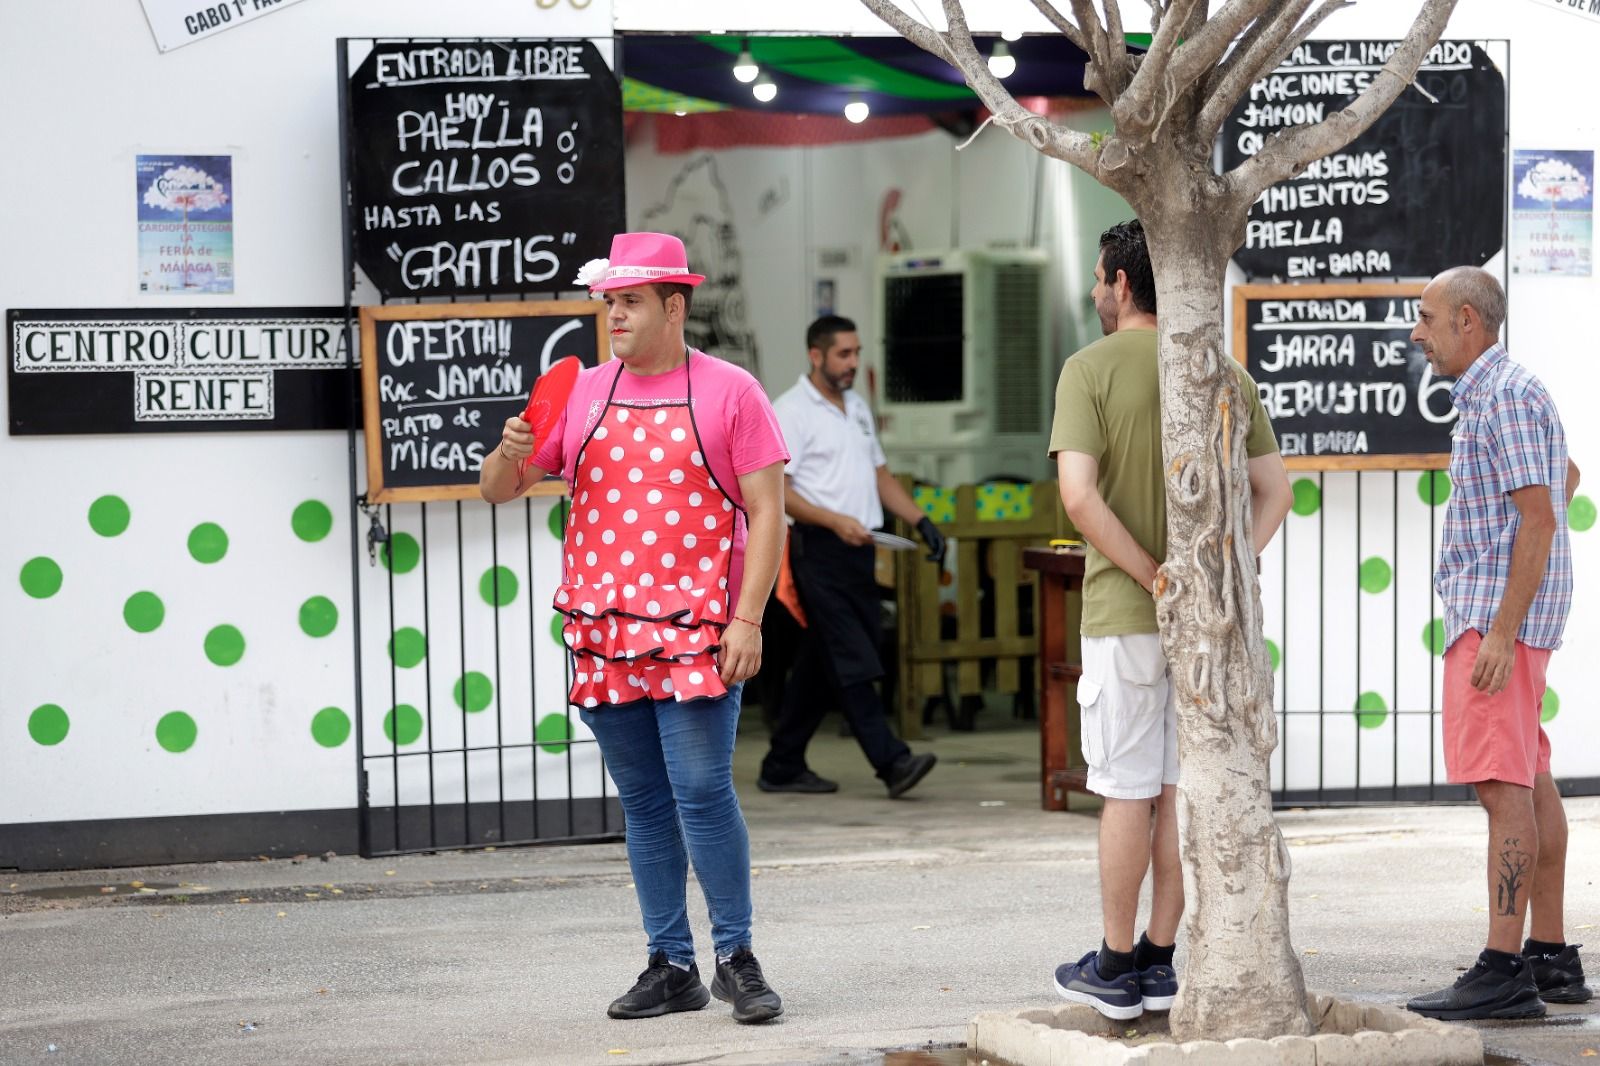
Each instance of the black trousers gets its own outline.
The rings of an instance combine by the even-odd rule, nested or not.
[[[805,750],[829,707],[811,696],[816,676],[826,677],[839,694],[840,707],[866,757],[881,778],[886,778],[894,763],[911,752],[892,732],[874,682],[884,674],[877,647],[880,628],[880,609],[873,572],[873,546],[849,546],[828,530],[795,522],[790,531],[790,563],[808,623],[802,647],[791,672],[769,751],[762,765],[762,776],[773,782],[789,781],[806,769]]]

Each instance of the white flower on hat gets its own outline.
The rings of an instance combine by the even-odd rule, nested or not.
[[[610,266],[609,260],[605,258],[590,259],[580,268],[574,281],[577,285],[587,287],[603,279]]]

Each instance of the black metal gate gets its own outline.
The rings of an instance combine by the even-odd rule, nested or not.
[[[1473,798],[1468,786],[1448,784],[1443,760],[1440,718],[1444,624],[1432,581],[1449,482],[1445,471],[1292,472],[1295,506],[1263,560],[1262,583],[1266,633],[1274,663],[1279,743],[1272,759],[1273,795],[1278,805],[1459,801]],[[1600,794],[1600,777],[1560,780],[1565,794]],[[1561,694],[1553,688],[1546,695],[1544,718],[1548,724],[1559,717]]]
[[[357,720],[362,855],[368,856],[489,845],[618,840],[624,823],[597,747],[565,700],[570,667],[545,587],[552,581],[556,558],[538,542],[555,540],[566,521],[567,501],[522,500],[499,507],[461,501],[368,507],[357,497],[371,557],[358,560],[364,603],[374,610],[356,615],[362,649]]]

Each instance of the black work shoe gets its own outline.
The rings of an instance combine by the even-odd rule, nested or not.
[[[737,1022],[748,1023],[764,1022],[779,1016],[783,1010],[780,996],[766,982],[759,963],[748,947],[736,950],[728,961],[718,961],[711,992],[718,999],[732,1004],[732,1015]]]
[[[898,798],[921,781],[936,763],[936,755],[929,753],[906,755],[896,762],[885,779],[889,798]]]
[[[798,793],[815,794],[832,793],[838,790],[838,783],[824,778],[807,769],[789,781],[772,781],[764,775],[758,776],[757,785],[761,791],[772,793]]]
[[[649,964],[629,991],[611,1003],[606,1013],[613,1019],[635,1019],[655,1017],[674,1012],[698,1010],[707,1005],[711,997],[699,976],[697,967],[692,963],[687,971],[670,964],[664,952],[658,951],[650,957]]]
[[[1523,957],[1531,967],[1540,998],[1548,1003],[1577,1004],[1589,1001],[1593,994],[1585,982],[1585,977],[1577,950],[1581,945],[1571,944],[1556,954],[1531,954],[1524,950]]]
[[[1533,966],[1525,960],[1512,975],[1493,969],[1481,955],[1474,966],[1460,976],[1451,988],[1412,998],[1405,1006],[1413,1012],[1429,1017],[1444,1020],[1497,1019],[1520,1019],[1541,1017],[1547,1012],[1534,981]]]

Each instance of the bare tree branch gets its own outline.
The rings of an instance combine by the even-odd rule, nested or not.
[[[994,121],[1042,153],[1075,165],[1100,181],[1106,181],[1099,168],[1099,151],[1089,135],[1057,124],[1022,107],[988,69],[986,57],[980,54],[973,43],[958,0],[944,0],[951,32],[942,34],[919,22],[900,9],[893,0],[860,0],[865,7],[907,39],[956,67],[992,114]]]
[[[864,6],[906,39],[934,55],[960,68],[949,48],[944,35],[914,18],[900,8],[891,0],[862,0]]]
[[[1070,0],[1075,17],[1088,39],[1090,63],[1086,71],[1085,86],[1096,92],[1108,105],[1113,105],[1127,83],[1127,69],[1116,67],[1113,63],[1108,35],[1094,8],[1092,0]]]
[[[1250,86],[1268,74],[1329,14],[1354,0],[1329,0],[1309,21],[1296,25],[1315,0],[1294,0],[1271,18],[1258,19],[1235,50],[1208,81],[1205,101],[1197,122],[1196,135],[1209,139],[1213,138],[1229,111]]]
[[[1224,176],[1224,185],[1236,203],[1251,204],[1266,188],[1300,171],[1310,162],[1337,150],[1364,132],[1413,80],[1426,54],[1443,30],[1458,0],[1427,0],[1402,42],[1368,88],[1344,109],[1313,125],[1299,127],[1274,135],[1257,154]]]
[[[1061,14],[1049,0],[1032,0],[1034,5],[1058,31],[1068,38],[1072,43],[1087,55],[1090,51],[1087,39],[1079,26]]]
[[[1116,130],[1123,140],[1132,141],[1153,136],[1180,94],[1167,79],[1168,69],[1185,27],[1196,10],[1205,11],[1205,0],[1171,0],[1166,9],[1162,24],[1135,75],[1112,105]]]
[[[1126,79],[1129,67],[1127,45],[1118,0],[1103,0],[1109,49],[1109,62],[1113,70],[1122,72],[1121,77]]]
[[[1151,10],[1151,33],[1153,37],[1159,31],[1164,13],[1164,9],[1160,0],[1147,0],[1147,3]]]
[[[1247,26],[1282,7],[1281,0],[1229,0],[1220,10],[1210,16],[1198,32],[1183,42],[1183,46],[1172,59],[1171,72],[1173,84],[1182,90],[1212,71]],[[1157,46],[1153,42],[1151,52]]]

